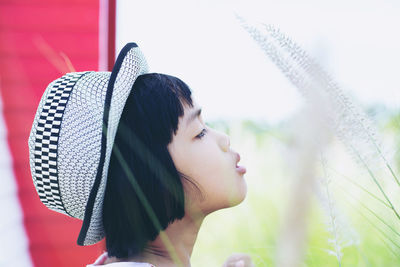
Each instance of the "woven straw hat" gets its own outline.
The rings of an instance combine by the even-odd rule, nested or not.
[[[91,245],[103,239],[105,235],[102,220],[102,207],[110,158],[117,128],[126,100],[137,77],[148,72],[147,62],[139,47],[134,43],[128,43],[121,51],[111,72],[103,72],[89,71],[68,73],[50,83],[44,92],[38,106],[31,130],[28,142],[29,147],[30,167],[34,185],[42,203],[52,210],[83,220],[77,243],[82,246]]]

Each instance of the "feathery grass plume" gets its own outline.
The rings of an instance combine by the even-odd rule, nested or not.
[[[323,176],[318,179],[315,185],[314,191],[325,215],[325,223],[329,232],[333,238],[328,238],[328,242],[332,247],[334,249],[327,249],[326,251],[337,258],[339,266],[342,266],[342,257],[343,255],[342,248],[353,245],[359,245],[360,241],[359,240],[358,234],[350,225],[347,221],[345,215],[339,211],[334,199],[334,196],[330,189],[330,185],[332,181],[326,167],[326,158],[321,151],[321,163],[323,171]]]
[[[384,188],[382,178],[378,180],[375,173],[382,165],[389,170],[393,180],[390,180],[400,187],[400,182],[385,156],[387,152],[383,150],[383,146],[373,125],[365,113],[357,106],[350,99],[334,80],[299,46],[271,25],[261,24],[250,25],[244,18],[236,14],[236,18],[240,21],[241,26],[246,30],[261,47],[271,60],[310,103],[320,101],[325,105],[330,112],[325,115],[327,115],[325,121],[327,125],[333,128],[338,136],[352,155],[357,163],[361,165],[368,173],[389,205],[396,217],[400,220],[400,216],[392,201]]]
[[[307,219],[310,208],[310,203],[315,175],[316,162],[318,151],[324,147],[328,142],[331,135],[328,127],[324,127],[322,121],[324,110],[324,106],[314,105],[304,106],[304,112],[299,112],[297,117],[293,119],[291,135],[292,141],[289,146],[291,151],[287,154],[291,157],[291,162],[287,162],[293,172],[294,178],[291,189],[290,197],[285,217],[277,242],[277,250],[275,262],[275,266],[282,267],[294,267],[302,265],[307,239]]]

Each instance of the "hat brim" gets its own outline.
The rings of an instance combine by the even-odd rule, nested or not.
[[[105,235],[102,220],[102,209],[107,177],[109,163],[116,132],[121,114],[127,98],[136,79],[140,75],[148,72],[148,66],[144,56],[136,43],[127,43],[120,52],[111,73],[107,88],[104,108],[100,158],[95,180],[87,202],[82,226],[78,237],[77,244],[82,246],[91,245],[96,243],[103,239]]]

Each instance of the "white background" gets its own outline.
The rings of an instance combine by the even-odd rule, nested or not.
[[[400,41],[399,33],[400,19],[400,1],[301,1],[237,1],[233,0],[225,1],[212,0],[195,1],[117,0],[117,54],[126,42],[136,42],[145,54],[150,67],[150,72],[161,72],[179,77],[191,87],[196,99],[203,108],[206,120],[212,119],[247,118],[275,123],[293,114],[301,104],[302,99],[297,91],[263,53],[258,46],[242,28],[234,16],[234,12],[250,19],[275,25],[304,48],[328,70],[338,82],[364,106],[375,103],[383,103],[388,107],[395,108],[399,107],[399,83]]]

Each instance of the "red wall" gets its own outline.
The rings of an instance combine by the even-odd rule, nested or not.
[[[95,246],[80,247],[76,243],[82,221],[57,213],[46,208],[40,201],[33,184],[29,166],[28,137],[39,100],[47,85],[53,80],[70,71],[98,70],[99,1],[94,0],[0,0],[0,91],[4,105],[3,114],[8,132],[7,140],[13,160],[13,167],[18,187],[18,195],[23,212],[25,229],[29,239],[29,246],[32,259],[35,266],[83,266],[94,261],[104,248],[104,240]],[[60,53],[64,53],[70,60],[74,69],[66,63]]]

